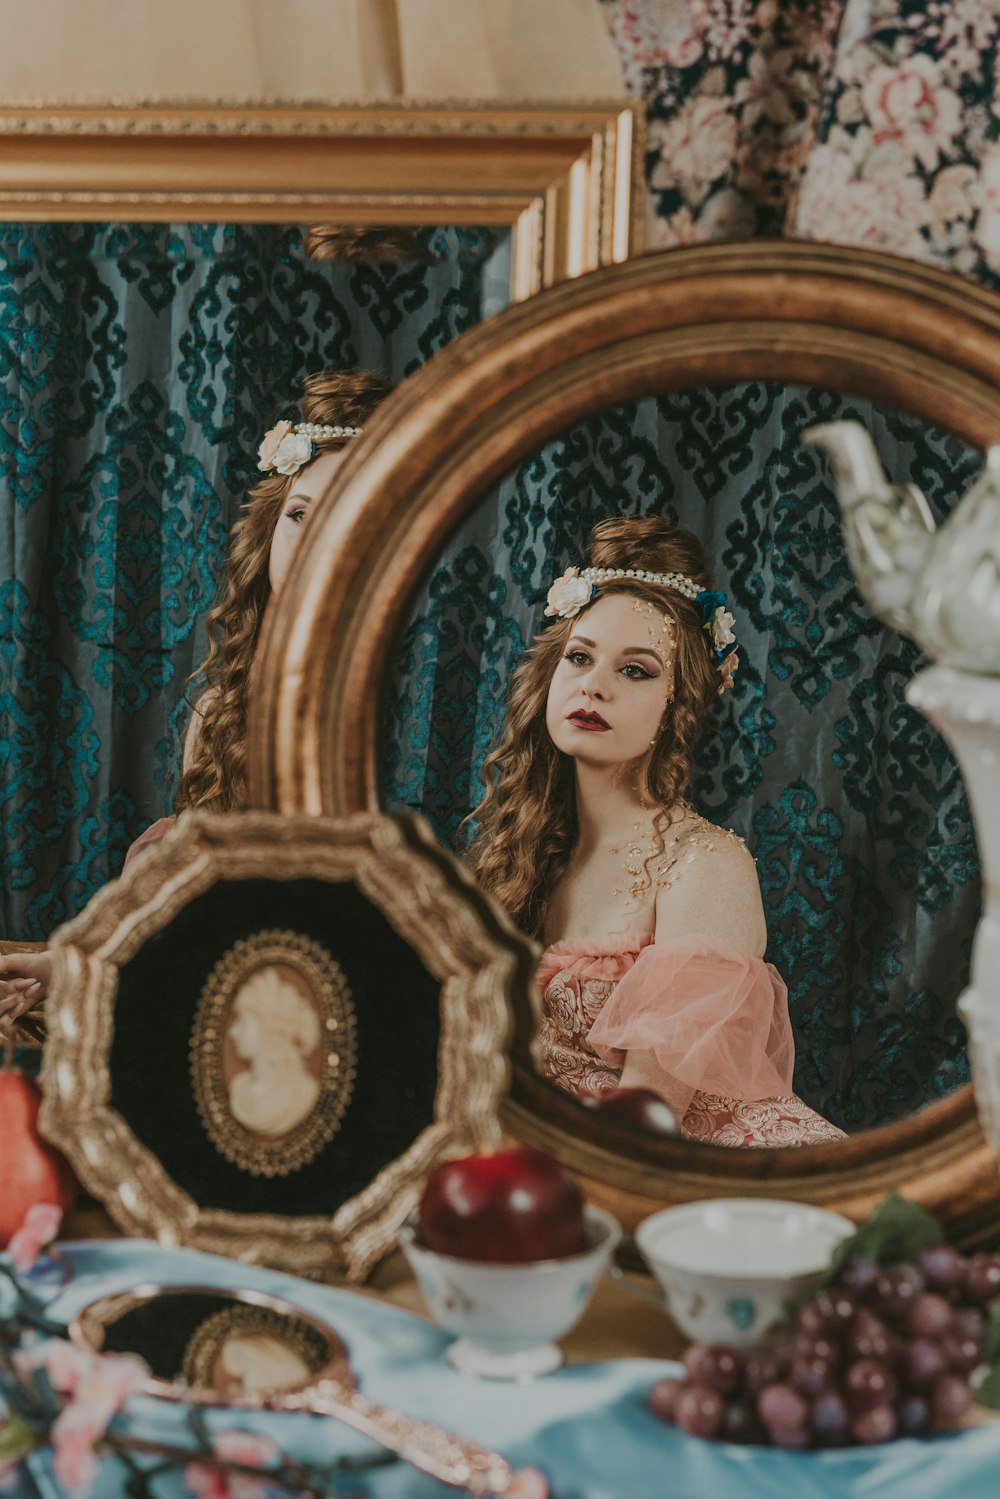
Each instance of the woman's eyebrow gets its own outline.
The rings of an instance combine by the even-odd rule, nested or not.
[[[624,647],[619,653],[621,657],[639,655],[647,655],[653,657],[662,667],[664,663],[660,655],[654,650],[646,646],[637,646]],[[576,641],[592,649],[595,648],[595,642],[587,637],[575,635],[571,637],[571,641]]]

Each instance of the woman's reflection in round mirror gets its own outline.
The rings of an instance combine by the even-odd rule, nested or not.
[[[309,507],[328,487],[347,447],[391,389],[381,377],[368,371],[341,372],[327,371],[306,378],[299,422],[281,421],[266,434],[260,448],[259,468],[266,476],[250,491],[249,502],[231,535],[221,600],[207,620],[211,647],[206,661],[195,676],[206,684],[195,708],[185,750],[185,766],[177,800],[177,809],[236,810],[244,806],[247,791],[246,732],[250,677],[266,606],[283,584]]]
[[[263,437],[257,465],[263,476],[249,493],[248,502],[231,533],[219,602],[208,617],[209,656],[192,678],[202,685],[187,734],[177,809],[234,811],[244,806],[247,792],[246,747],[248,698],[251,673],[267,603],[284,583],[309,507],[326,491],[349,445],[392,387],[373,371],[327,371],[315,373],[304,381],[298,419],[280,421]],[[51,971],[50,955],[46,951],[0,955],[0,1031],[46,997]],[[131,845],[124,866],[147,846],[162,839],[177,819],[172,816],[159,819]]]
[[[537,639],[513,678],[504,740],[486,761],[487,793],[473,816],[479,826],[470,853],[478,877],[523,928],[547,944],[539,970],[544,1016],[539,1040],[547,1077],[569,1092],[587,1095],[634,1087],[652,1088],[669,1102],[687,1138],[728,1146],[789,1146],[841,1139],[844,1134],[791,1093],[794,1050],[784,982],[764,957],[766,930],[754,860],[739,837],[701,818],[685,800],[700,738],[739,661],[726,596],[713,590],[701,546],[693,534],[656,517],[606,520],[595,527],[589,568],[571,568],[549,590],[547,613],[554,621]]]

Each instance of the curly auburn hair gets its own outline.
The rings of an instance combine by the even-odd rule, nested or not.
[[[572,619],[557,620],[537,636],[512,678],[503,739],[484,764],[488,791],[469,819],[479,826],[468,851],[479,882],[497,898],[524,932],[541,938],[546,898],[570,859],[578,835],[573,759],[555,748],[546,729],[546,706],[550,682],[569,638],[589,605]],[[620,579],[601,584],[593,602],[611,593],[624,593],[647,601],[672,620],[675,652],[674,695],[665,712],[654,746],[638,767],[640,794],[657,809],[653,821],[661,844],[671,809],[677,805],[690,782],[694,750],[719,689],[719,676],[712,648],[694,604],[678,592],[637,579]],[[609,519],[596,525],[591,537],[590,566],[681,573],[710,589],[711,583],[702,547],[695,535],[658,517]]]
[[[268,574],[271,540],[295,477],[270,474],[250,489],[248,501],[231,532],[220,600],[208,616],[209,654],[192,679],[205,682],[196,710],[200,717],[189,765],[184,770],[176,799],[176,809],[197,808],[226,811],[242,809],[247,795],[246,743],[248,690],[263,617],[271,592]],[[300,420],[326,425],[363,426],[392,387],[371,371],[322,371],[304,379]],[[343,449],[351,438],[322,438],[315,443],[317,454]]]

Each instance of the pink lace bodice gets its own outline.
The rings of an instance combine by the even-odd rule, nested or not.
[[[771,965],[701,939],[660,945],[648,933],[613,944],[556,943],[543,954],[537,974],[543,997],[543,1019],[539,1034],[545,1075],[570,1092],[598,1092],[618,1087],[628,1050],[652,1052],[662,1077],[662,1091],[672,1104],[687,1138],[728,1146],[780,1146],[810,1144],[842,1138],[844,1133],[798,1099],[790,1089],[794,1052],[784,984]]]

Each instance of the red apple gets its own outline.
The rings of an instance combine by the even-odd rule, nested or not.
[[[659,1134],[680,1137],[680,1131],[675,1114],[662,1096],[650,1089],[642,1087],[628,1087],[602,1091],[597,1094],[577,1095],[580,1102],[593,1111],[611,1115]]]
[[[579,1254],[587,1249],[582,1192],[571,1173],[545,1152],[526,1145],[482,1155],[475,1155],[446,1162],[433,1171],[426,1184],[419,1212],[418,1239],[422,1246],[436,1252],[465,1259],[502,1263],[524,1263]]]
[[[53,1203],[67,1213],[76,1204],[77,1185],[69,1166],[56,1149],[41,1138],[36,1125],[41,1096],[35,1082],[18,1069],[0,1069],[0,1248],[5,1248],[22,1223],[29,1208],[38,1203]]]

